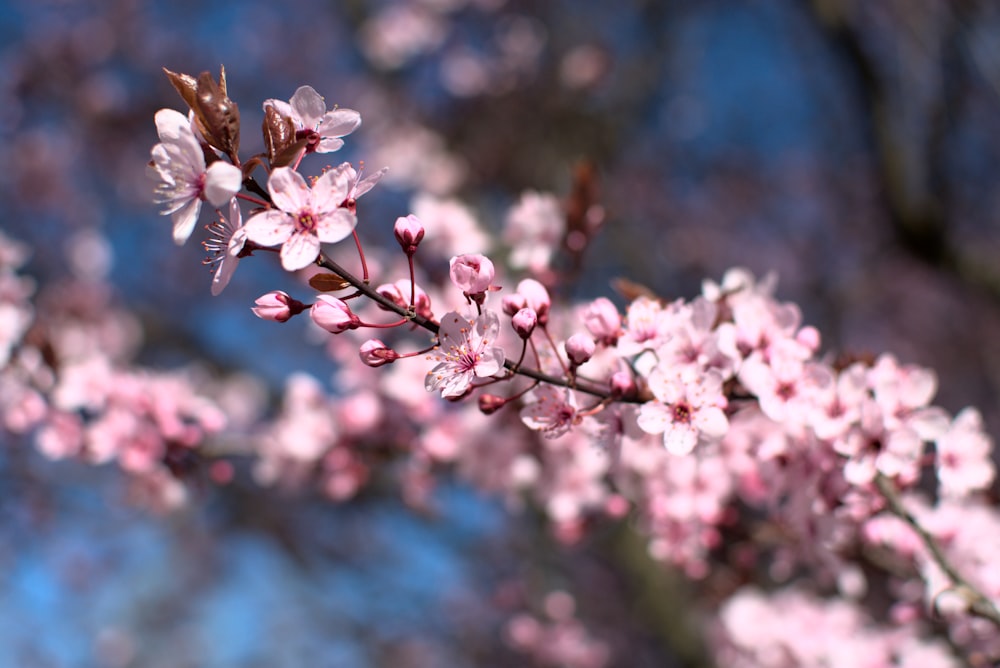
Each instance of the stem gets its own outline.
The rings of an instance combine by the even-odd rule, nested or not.
[[[946,574],[953,584],[953,590],[967,602],[971,614],[988,620],[1000,628],[1000,613],[993,602],[960,575],[947,559],[937,541],[922,527],[914,516],[904,507],[896,489],[890,479],[879,473],[875,479],[876,486],[886,501],[891,512],[906,523],[919,537],[937,566]]]
[[[435,335],[439,334],[439,324],[425,317],[415,314],[391,301],[377,292],[366,282],[358,278],[325,255],[321,253],[317,261],[318,265],[338,275],[364,295],[386,309],[395,313],[421,327]],[[570,387],[565,379],[554,377],[535,370],[523,368],[517,368],[517,364],[505,358],[504,367],[515,373],[543,382],[562,387]],[[610,397],[609,391],[601,386],[589,382],[585,384],[578,384],[574,389],[603,399]]]

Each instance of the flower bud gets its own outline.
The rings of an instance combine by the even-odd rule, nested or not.
[[[355,329],[360,326],[360,319],[352,312],[347,304],[342,300],[324,294],[318,296],[317,300],[310,309],[310,315],[313,321],[322,328],[337,335],[349,329]]]
[[[397,241],[401,246],[404,252],[408,256],[414,255],[420,242],[424,236],[425,232],[424,228],[420,220],[415,215],[411,214],[405,217],[398,217],[394,226],[394,234]]]
[[[524,296],[516,293],[504,296],[502,300],[502,309],[505,314],[509,316],[514,316],[518,311],[527,307],[527,301]]]
[[[296,300],[283,291],[272,291],[258,298],[252,310],[257,317],[267,320],[278,322],[285,322],[305,309],[305,304]]]
[[[583,318],[585,326],[598,342],[606,346],[614,346],[621,333],[621,316],[617,308],[608,298],[601,297],[589,304],[584,311]]]
[[[506,403],[507,399],[498,395],[488,394],[481,394],[478,399],[479,408],[482,413],[486,415],[492,414],[503,407]]]
[[[531,335],[537,324],[537,316],[534,310],[529,308],[522,308],[513,315],[511,323],[513,328],[520,338],[527,340]]]
[[[517,293],[521,294],[527,302],[527,306],[535,310],[538,318],[538,323],[544,327],[547,323],[549,310],[551,305],[551,300],[547,289],[538,281],[534,279],[524,279],[518,284]]]
[[[468,254],[453,257],[450,262],[450,276],[455,286],[459,288],[468,298],[477,295],[482,295],[491,288],[492,282],[495,276],[495,270],[492,261],[480,254]]]
[[[411,290],[414,301],[414,310],[417,315],[430,319],[434,318],[430,298],[418,284],[411,289],[411,282],[407,279],[400,279],[394,283],[381,285],[375,290],[381,295],[403,309],[409,308],[409,301],[411,297]],[[378,306],[384,310],[388,310],[383,305]]]
[[[359,355],[363,363],[373,368],[394,362],[395,360],[399,358],[399,354],[387,346],[382,341],[375,339],[371,339],[362,344],[359,350]]]
[[[612,375],[610,384],[612,397],[617,398],[632,398],[637,395],[638,389],[632,375],[629,371],[622,370],[616,372]]]
[[[596,348],[596,344],[590,336],[578,333],[571,336],[565,343],[565,347],[566,353],[573,366],[579,366],[590,360],[594,353]]]

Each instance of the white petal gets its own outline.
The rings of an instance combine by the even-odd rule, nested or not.
[[[207,169],[204,192],[205,199],[214,206],[219,207],[226,203],[240,190],[242,183],[242,171],[234,165],[221,161],[216,161]]]
[[[194,198],[187,201],[184,206],[172,214],[172,219],[174,224],[173,233],[173,237],[176,244],[181,245],[186,242],[192,233],[200,212],[201,202],[198,198]]]
[[[247,239],[263,246],[271,247],[284,243],[291,235],[295,229],[295,225],[287,213],[275,210],[268,210],[250,217],[244,227]]]
[[[315,129],[323,117],[326,111],[326,104],[322,97],[310,86],[302,86],[296,90],[290,101],[290,105],[295,113],[301,120],[308,129]]]
[[[318,217],[316,224],[316,236],[320,241],[328,243],[333,243],[341,240],[347,237],[354,229],[357,223],[357,217],[345,209],[337,209],[331,213],[323,214]]]
[[[504,360],[504,354],[502,349],[498,347],[494,347],[488,349],[483,352],[483,358],[476,363],[475,368],[475,374],[479,377],[489,377],[499,372],[503,366]]]
[[[188,118],[178,111],[171,109],[162,109],[155,113],[154,118],[158,135],[162,141],[173,141],[185,134],[193,136]]]
[[[311,193],[311,207],[314,212],[333,212],[348,198],[350,185],[349,163],[343,163],[337,167],[329,170],[317,179]]]
[[[268,188],[275,206],[280,209],[295,215],[301,210],[310,206],[311,196],[309,187],[304,178],[297,172],[287,167],[280,167],[273,170],[268,181]]]
[[[283,244],[280,254],[283,268],[287,271],[296,271],[309,265],[318,257],[320,250],[320,243],[316,236],[306,233],[294,233]]]
[[[702,407],[697,413],[695,420],[695,425],[703,435],[711,439],[721,438],[728,432],[729,426],[728,420],[724,412],[720,409],[716,407]]]
[[[325,113],[322,119],[317,130],[323,137],[341,137],[351,133],[361,125],[361,114],[353,109],[338,108]]]
[[[319,153],[329,153],[334,152],[343,147],[344,143],[342,139],[335,137],[327,137],[323,136],[314,152]]]

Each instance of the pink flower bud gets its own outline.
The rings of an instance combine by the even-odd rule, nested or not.
[[[407,279],[400,279],[394,283],[380,285],[375,291],[401,308],[408,308],[411,295],[411,282]],[[430,319],[434,318],[429,297],[418,284],[413,292],[415,314]],[[388,310],[385,306],[378,305],[384,310]]]
[[[527,301],[524,296],[516,293],[504,296],[502,300],[502,309],[505,314],[509,316],[514,316],[518,311],[527,307]]]
[[[352,312],[347,304],[343,301],[325,294],[320,294],[310,310],[310,316],[315,323],[331,333],[338,334],[350,329],[355,329],[360,326],[360,319]]]
[[[267,320],[278,322],[285,322],[305,309],[305,305],[282,291],[272,291],[258,298],[252,310],[257,317]]]
[[[494,264],[486,257],[480,254],[467,254],[451,258],[450,264],[450,276],[455,286],[459,288],[468,297],[475,295],[482,295],[491,288],[491,284],[495,276]]]
[[[544,327],[547,323],[551,300],[547,290],[539,281],[532,279],[524,279],[518,284],[517,293],[521,294],[526,300],[528,307],[534,309],[537,315],[539,324]]]
[[[638,389],[631,373],[625,370],[616,372],[612,375],[610,383],[612,396],[618,398],[631,398],[636,396]]]
[[[393,362],[399,358],[399,354],[387,346],[382,341],[375,339],[370,339],[360,346],[359,355],[363,363],[371,367],[379,367]]]
[[[490,415],[500,409],[506,404],[507,400],[506,398],[496,395],[490,394],[481,394],[478,399],[479,408],[482,413],[486,415]]]
[[[594,353],[596,348],[596,344],[590,336],[578,333],[571,336],[565,343],[565,349],[568,357],[574,366],[579,366],[590,360]]]
[[[534,310],[529,308],[522,308],[513,315],[512,320],[512,326],[515,331],[523,340],[527,340],[531,335],[537,324],[537,316]]]
[[[583,314],[584,325],[597,341],[606,346],[614,346],[621,332],[621,316],[617,308],[609,299],[601,297],[589,304]]]
[[[394,235],[404,251],[408,256],[412,256],[416,251],[419,244],[424,236],[425,232],[424,228],[420,220],[415,215],[411,214],[405,217],[401,217],[397,218],[394,228]]]

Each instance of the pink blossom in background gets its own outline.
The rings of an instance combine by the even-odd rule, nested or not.
[[[526,270],[537,273],[549,270],[552,258],[562,240],[565,226],[565,216],[562,205],[553,194],[534,191],[525,191],[507,214],[504,232],[504,239],[511,248],[509,263],[512,268]]]

